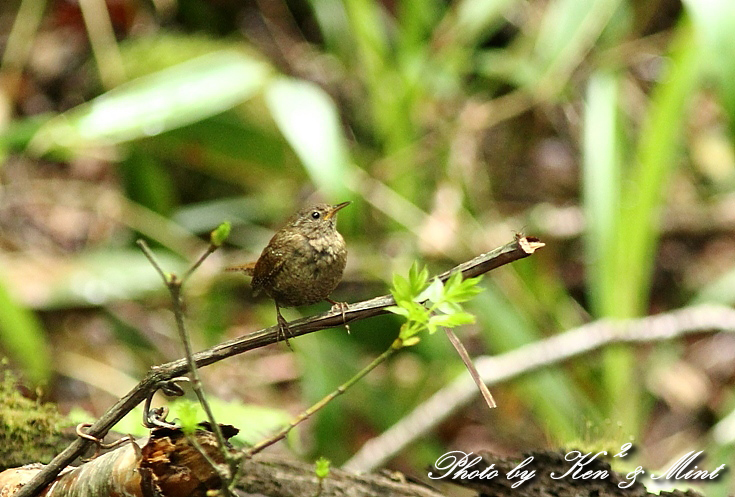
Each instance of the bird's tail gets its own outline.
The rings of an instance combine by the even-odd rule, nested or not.
[[[244,264],[232,266],[225,268],[225,271],[243,271],[246,275],[253,276],[255,266],[256,262],[252,262]]]

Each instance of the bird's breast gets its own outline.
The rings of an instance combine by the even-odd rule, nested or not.
[[[346,262],[346,249],[344,241],[338,232],[335,236],[307,239],[302,243],[292,245],[293,253],[286,257],[283,268],[274,279],[271,294],[282,306],[296,306],[313,304],[327,298],[341,280]]]

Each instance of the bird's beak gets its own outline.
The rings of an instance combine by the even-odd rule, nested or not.
[[[330,219],[341,209],[347,206],[352,202],[348,201],[332,206],[330,211],[326,214],[326,219]]]

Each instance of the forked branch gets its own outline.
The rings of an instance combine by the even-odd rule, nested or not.
[[[101,439],[118,421],[155,391],[161,384],[187,373],[188,367],[185,359],[180,359],[153,368],[137,386],[108,410],[104,415],[87,430],[88,435]],[[396,304],[390,294],[364,301],[349,305],[346,309],[333,311],[298,320],[288,324],[291,334],[294,337],[387,313],[386,308]],[[474,277],[514,261],[530,256],[545,244],[534,238],[517,236],[512,242],[475,258],[439,275],[440,279],[446,281],[453,272],[461,271],[465,277]],[[278,326],[275,325],[218,345],[195,354],[194,358],[197,366],[202,367],[239,354],[277,342],[280,335]],[[90,447],[92,442],[81,438],[76,440],[57,456],[17,493],[15,497],[30,497],[36,495],[47,485],[55,479],[59,472]]]

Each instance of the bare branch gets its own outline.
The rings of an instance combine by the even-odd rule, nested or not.
[[[101,438],[123,417],[136,406],[147,398],[161,383],[186,374],[188,370],[186,359],[180,359],[163,365],[152,368],[151,372],[130,392],[116,403],[96,422],[87,430],[87,434],[97,438]],[[345,309],[339,309],[289,323],[290,334],[294,337],[387,313],[385,308],[396,304],[390,294],[350,305]],[[512,242],[475,258],[439,275],[439,279],[446,280],[454,271],[461,271],[465,277],[474,277],[509,263],[529,256],[545,245],[534,238],[517,237]],[[206,366],[241,353],[277,342],[279,338],[279,327],[275,325],[218,345],[195,354],[194,359],[198,367]],[[91,446],[90,440],[77,439],[58,455],[16,494],[16,497],[30,497],[36,495],[56,477],[60,471]]]

